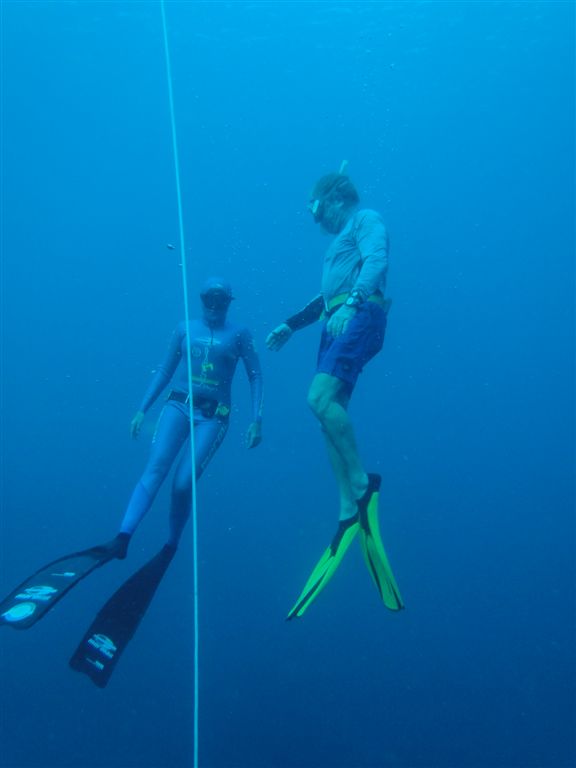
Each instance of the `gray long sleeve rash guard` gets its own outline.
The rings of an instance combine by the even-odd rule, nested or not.
[[[387,275],[389,242],[386,228],[380,214],[370,208],[354,212],[342,230],[331,243],[324,258],[322,280],[322,292],[308,303],[302,310],[285,321],[294,332],[316,321],[321,317],[323,308],[327,309],[331,300],[335,297],[357,290],[363,301],[378,290],[384,295]]]
[[[388,264],[388,237],[385,225],[380,215],[375,210],[365,209],[353,214],[343,229],[334,239],[327,251],[324,259],[321,290],[326,307],[335,296],[349,293],[353,290],[357,290],[364,301],[377,290],[384,294]]]

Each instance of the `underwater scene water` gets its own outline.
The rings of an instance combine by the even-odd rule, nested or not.
[[[121,584],[156,554],[167,540],[170,479],[131,541],[129,556],[95,571],[28,632],[0,626],[0,766],[4,768],[184,768],[194,763],[194,687],[198,687],[199,764],[205,768],[566,768],[576,765],[574,435],[574,4],[570,2],[167,2],[165,6],[179,152],[189,297],[192,316],[199,314],[199,285],[210,275],[223,275],[234,287],[230,317],[254,333],[264,377],[263,442],[253,451],[245,447],[251,417],[249,384],[242,364],[236,371],[229,433],[197,486],[199,675],[194,679],[193,535],[190,524],[144,618],[104,690],[69,668],[68,661],[96,613]],[[130,440],[130,421],[184,311],[180,241],[161,7],[159,2],[33,2],[1,2],[2,157],[0,598],[46,562],[112,539],[147,457],[162,398],[146,417],[139,441]],[[349,408],[363,463],[383,477],[378,509],[382,534],[406,607],[397,613],[383,607],[355,541],[328,585],[302,618],[284,620],[338,524],[338,493],[319,427],[305,400],[315,367],[320,326],[303,329],[277,355],[264,345],[270,331],[319,292],[323,255],[329,243],[306,210],[313,184],[345,161],[365,207],[381,212],[391,237],[387,294],[393,299],[384,347],[361,376]]]

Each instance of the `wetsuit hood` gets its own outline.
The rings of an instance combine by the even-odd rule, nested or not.
[[[225,279],[218,277],[209,277],[203,284],[200,291],[201,299],[210,294],[221,294],[226,297],[230,301],[234,298],[232,294],[232,289],[230,283]]]

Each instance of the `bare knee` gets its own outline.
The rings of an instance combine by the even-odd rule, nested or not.
[[[322,421],[325,416],[330,401],[326,394],[317,388],[311,387],[308,393],[307,399],[307,403],[315,416],[321,421]]]
[[[336,378],[323,374],[317,374],[312,383],[309,390],[307,400],[309,406],[316,417],[323,423],[329,417],[330,408],[336,404],[340,406],[346,410],[349,398],[342,383]]]

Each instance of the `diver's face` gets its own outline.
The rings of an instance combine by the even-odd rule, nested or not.
[[[344,207],[343,201],[336,199],[327,199],[322,201],[319,207],[319,215],[317,219],[315,216],[315,221],[320,224],[325,231],[331,234],[336,234],[341,231],[345,223],[347,217]]]
[[[230,297],[221,291],[211,291],[206,294],[201,295],[201,299],[203,310],[203,315],[205,320],[209,326],[216,326],[221,325],[225,322],[228,309],[231,301]]]
[[[348,217],[348,212],[342,200],[333,197],[323,198],[314,198],[313,196],[308,205],[308,209],[314,218],[315,223],[319,224],[327,232],[331,234],[337,234],[343,229]]]

